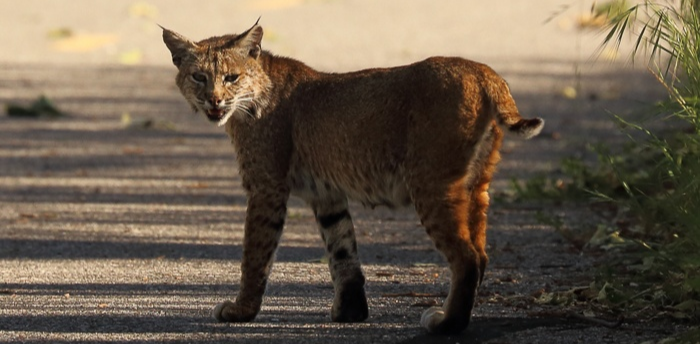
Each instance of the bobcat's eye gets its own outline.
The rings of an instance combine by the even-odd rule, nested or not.
[[[207,77],[204,73],[198,72],[191,74],[191,77],[195,82],[202,83],[206,82],[207,78]]]
[[[229,74],[224,77],[224,82],[227,83],[232,83],[236,82],[239,77],[239,75],[237,74]]]

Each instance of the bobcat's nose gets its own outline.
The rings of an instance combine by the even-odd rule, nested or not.
[[[221,99],[215,96],[212,96],[209,100],[210,104],[214,107],[216,108],[219,107],[220,103],[221,103]]]

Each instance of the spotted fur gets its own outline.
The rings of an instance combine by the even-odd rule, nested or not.
[[[443,306],[425,311],[421,324],[433,333],[458,333],[468,326],[477,287],[483,277],[488,259],[485,250],[486,214],[489,202],[488,187],[498,161],[502,134],[498,124],[525,138],[537,135],[543,126],[542,119],[521,119],[505,81],[487,66],[459,58],[435,57],[403,67],[366,70],[343,74],[320,73],[295,60],[273,55],[259,48],[264,31],[257,24],[242,34],[213,37],[196,43],[168,29],[163,29],[163,38],[179,71],[176,82],[184,96],[196,111],[202,111],[209,120],[225,126],[234,146],[248,202],[243,248],[241,289],[235,302],[227,301],[215,307],[214,316],[221,321],[237,322],[254,320],[260,309],[265,288],[284,223],[289,194],[300,197],[312,207],[328,255],[335,296],[331,314],[332,321],[345,322],[363,321],[369,316],[364,288],[365,280],[359,261],[353,223],[348,208],[348,198],[370,206],[396,207],[413,205],[435,246],[446,257],[452,276],[449,294]]]

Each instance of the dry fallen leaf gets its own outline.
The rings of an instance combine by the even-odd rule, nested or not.
[[[119,40],[119,36],[112,34],[79,34],[55,41],[52,45],[53,49],[62,52],[66,52],[79,53],[95,51],[106,46],[116,44]]]
[[[264,11],[285,9],[298,6],[304,3],[306,0],[250,0],[246,2],[246,7],[251,10]]]
[[[126,146],[122,148],[122,150],[123,154],[128,155],[139,155],[143,153],[143,149],[141,147],[127,146]]]
[[[202,189],[209,188],[209,184],[204,182],[196,182],[186,186],[187,188],[196,189]]]
[[[73,31],[69,28],[65,27],[58,27],[60,28],[55,28],[48,31],[46,36],[50,39],[64,39],[69,37],[73,35]]]
[[[570,86],[565,86],[561,91],[562,96],[563,96],[568,99],[573,99],[577,98],[577,91],[574,87]]]
[[[158,13],[158,8],[154,5],[144,1],[140,1],[134,3],[130,5],[128,11],[130,16],[136,18],[142,18],[153,19],[157,17]]]
[[[119,54],[119,61],[121,64],[128,65],[135,65],[139,64],[142,60],[143,55],[140,49],[132,49],[132,50],[126,51]]]

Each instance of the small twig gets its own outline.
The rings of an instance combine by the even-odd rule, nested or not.
[[[587,317],[583,315],[577,313],[571,312],[566,314],[569,317],[588,322],[608,328],[612,329],[619,328],[622,324],[624,320],[624,316],[619,316],[615,322],[605,320],[593,317]]]
[[[575,265],[573,264],[544,264],[540,265],[540,268],[545,269],[567,268],[573,267]]]
[[[411,304],[410,307],[416,307],[427,308],[436,306],[440,306],[441,304],[434,300],[431,300],[427,301],[421,301]]]
[[[630,302],[634,300],[651,292],[654,292],[663,288],[661,286],[657,286],[655,287],[649,288],[642,291],[632,296],[627,299],[614,304],[614,306],[619,306]]]
[[[444,293],[439,293],[435,294],[425,293],[409,292],[405,292],[407,293],[385,293],[380,295],[383,297],[445,297],[448,296]]]

